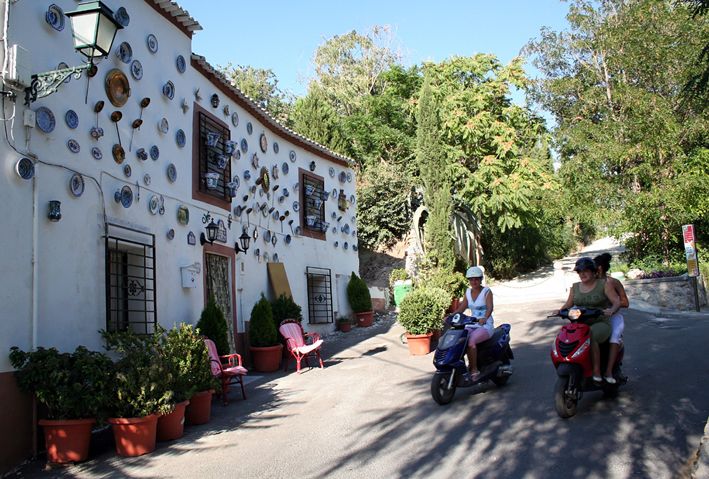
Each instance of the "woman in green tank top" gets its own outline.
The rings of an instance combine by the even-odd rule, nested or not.
[[[604,280],[597,279],[595,275],[597,268],[592,259],[583,257],[578,260],[574,269],[578,274],[581,282],[575,283],[571,289],[567,300],[561,309],[568,309],[574,306],[590,309],[602,309],[604,314],[596,318],[589,319],[584,323],[589,325],[591,330],[591,361],[594,381],[599,382],[603,380],[600,370],[600,350],[598,345],[608,339],[612,331],[609,318],[621,308],[621,301],[612,285]],[[611,308],[606,306],[612,304]]]

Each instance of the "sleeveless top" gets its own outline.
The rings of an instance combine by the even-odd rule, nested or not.
[[[468,303],[468,307],[471,311],[471,316],[475,318],[484,318],[487,312],[486,294],[492,294],[488,287],[484,287],[477,297],[475,301],[472,300],[471,287],[466,292],[466,298]],[[494,334],[494,321],[491,314],[487,320],[485,325],[474,324],[466,327],[473,327],[471,328],[481,327],[487,330],[491,336]]]
[[[590,309],[598,309],[605,310],[610,302],[605,293],[605,288],[606,280],[598,279],[596,282],[596,286],[590,291],[586,293],[581,292],[580,289],[581,282],[573,283],[574,302],[574,306]],[[604,322],[609,323],[609,317],[602,315],[597,318],[590,318],[584,321],[584,323],[590,325],[599,322]]]

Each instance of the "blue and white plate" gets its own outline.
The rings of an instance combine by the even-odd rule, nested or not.
[[[172,81],[168,81],[163,87],[163,92],[166,97],[171,100],[174,99],[175,93],[175,87],[173,82]]]
[[[159,156],[159,149],[157,145],[153,145],[150,150],[150,157],[154,160],[158,160]]]
[[[122,42],[118,47],[116,51],[116,55],[122,62],[127,64],[131,62],[133,58],[132,48],[128,42]]]
[[[152,215],[157,215],[158,212],[160,207],[158,198],[155,194],[150,198],[149,203],[149,210]]]
[[[126,176],[126,177],[130,178],[132,174],[132,167],[131,169],[130,165],[126,164],[124,167],[124,173]]]
[[[240,184],[240,180],[238,175],[234,175],[232,181],[237,184],[236,185],[237,189],[239,188]]]
[[[300,207],[300,206],[298,201],[294,201],[292,205],[294,211],[297,212],[299,211]]]
[[[22,178],[26,180],[31,179],[34,175],[35,170],[34,163],[30,159],[25,157],[21,159],[16,163],[15,168],[18,175]]]
[[[177,133],[176,134],[176,139],[178,146],[182,148],[186,145],[186,137],[185,133],[182,129],[178,129]]]
[[[283,162],[281,170],[284,175],[287,175],[289,171],[289,165],[285,162]]]
[[[274,142],[273,145],[273,150],[275,154],[278,154],[279,152],[279,146],[277,142]]]
[[[53,112],[49,108],[45,107],[39,107],[36,111],[36,124],[39,129],[44,132],[49,133],[53,131],[56,125],[56,121]]]
[[[237,113],[235,112],[233,112],[231,116],[231,120],[234,127],[238,126],[239,122],[239,117]]]
[[[346,242],[344,242],[343,247],[344,250],[347,250],[348,248],[348,243]]]
[[[159,129],[163,134],[167,134],[169,130],[169,124],[166,118],[163,118],[158,124]]]
[[[176,64],[178,72],[183,73],[186,71],[186,63],[185,59],[182,55],[178,55],[177,59],[176,60]]]
[[[240,160],[241,156],[241,151],[237,149],[233,154],[232,156],[236,161]]]
[[[123,207],[128,208],[132,205],[133,199],[133,193],[131,189],[128,185],[127,185],[122,188],[121,193],[120,201]]]
[[[332,167],[329,167],[329,173],[330,177],[334,178],[336,173],[334,167],[330,166]]]
[[[70,189],[72,194],[76,197],[80,197],[84,192],[85,187],[85,183],[83,177],[79,173],[75,173],[70,180]]]
[[[247,125],[247,132],[250,136],[253,132],[253,126],[251,122],[248,122]]]
[[[154,34],[149,34],[147,38],[147,44],[148,48],[152,53],[156,53],[158,50],[158,41]]]
[[[101,150],[97,147],[93,147],[92,150],[92,156],[97,160],[101,160],[102,158],[102,154]]]
[[[68,110],[65,115],[65,120],[69,128],[74,129],[78,127],[79,121],[77,113],[73,110]]]
[[[243,174],[246,181],[249,181],[251,179],[251,175],[249,170],[245,170]]]
[[[291,162],[295,162],[296,160],[296,155],[295,151],[291,150],[289,154],[289,158]]]
[[[170,182],[175,182],[176,180],[177,174],[175,165],[171,163],[168,167],[167,170],[167,176]]]
[[[67,143],[68,148],[74,153],[79,153],[80,151],[80,147],[79,142],[73,139],[70,139]]]
[[[143,69],[142,65],[139,60],[134,60],[131,64],[131,73],[134,78],[134,79],[138,80],[142,79],[143,75]]]
[[[295,229],[295,234],[299,236],[301,235],[301,231],[302,231],[300,226],[297,226]]]
[[[244,137],[241,141],[241,151],[242,149],[243,153],[247,153],[248,151],[248,143],[246,139]]]
[[[149,174],[146,174],[144,177],[144,183],[146,186],[150,186],[151,182],[151,178]]]
[[[349,172],[347,172],[347,181],[351,183],[353,178],[351,173]]]
[[[341,183],[345,183],[346,181],[346,173],[343,171],[342,171],[339,176],[339,180]]]
[[[174,229],[169,229],[167,233],[167,237],[169,240],[173,240],[175,236],[175,232]]]
[[[48,24],[58,31],[62,31],[65,26],[65,22],[64,13],[62,9],[55,4],[51,4],[47,11],[45,18]]]
[[[241,217],[243,210],[243,209],[241,205],[239,205],[234,208],[234,213],[236,216],[237,217]]]
[[[124,7],[120,7],[114,14],[114,18],[118,23],[124,27],[128,26],[130,22],[130,17]]]
[[[290,244],[292,240],[291,235],[289,234],[287,234],[284,240],[286,244]]]

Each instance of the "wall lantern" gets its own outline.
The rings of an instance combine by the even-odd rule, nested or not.
[[[205,233],[201,233],[200,238],[200,244],[203,245],[208,242],[212,244],[216,237],[219,228],[217,224],[212,220],[206,227],[207,234],[205,238]]]
[[[241,236],[239,237],[239,241],[241,245],[241,249],[239,246],[239,243],[235,243],[235,250],[236,254],[240,253],[241,252],[246,253],[249,247],[250,241],[250,236],[251,235],[247,234],[246,229],[244,229]]]
[[[32,102],[56,92],[58,87],[72,74],[79,79],[83,70],[87,70],[89,78],[96,74],[97,70],[93,59],[106,56],[110,53],[117,30],[124,28],[114,18],[114,13],[99,0],[80,3],[77,7],[77,11],[67,12],[66,16],[70,18],[75,49],[87,58],[87,64],[80,66],[32,75],[32,82],[25,92],[25,103],[28,107]]]

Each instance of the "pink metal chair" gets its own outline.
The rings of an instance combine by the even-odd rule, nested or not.
[[[312,356],[318,358],[321,368],[324,368],[320,354],[320,349],[323,342],[317,333],[310,333],[306,335],[300,323],[294,319],[288,319],[281,322],[279,329],[280,332],[286,340],[286,345],[290,355],[284,370],[286,372],[291,358],[296,359],[297,373],[300,374],[301,368],[301,360],[305,357],[306,364],[309,368],[308,358]],[[306,345],[305,340],[306,336],[311,336],[313,341],[311,345]]]
[[[227,393],[231,384],[240,384],[242,392],[243,398],[246,399],[244,385],[242,376],[246,376],[247,370],[241,364],[241,356],[238,354],[234,354],[222,356],[218,356],[216,345],[212,340],[204,339],[209,349],[209,354],[211,363],[211,367],[213,375],[221,379],[222,383],[222,390],[223,406],[227,406]],[[226,364],[222,364],[222,360],[226,360]]]

